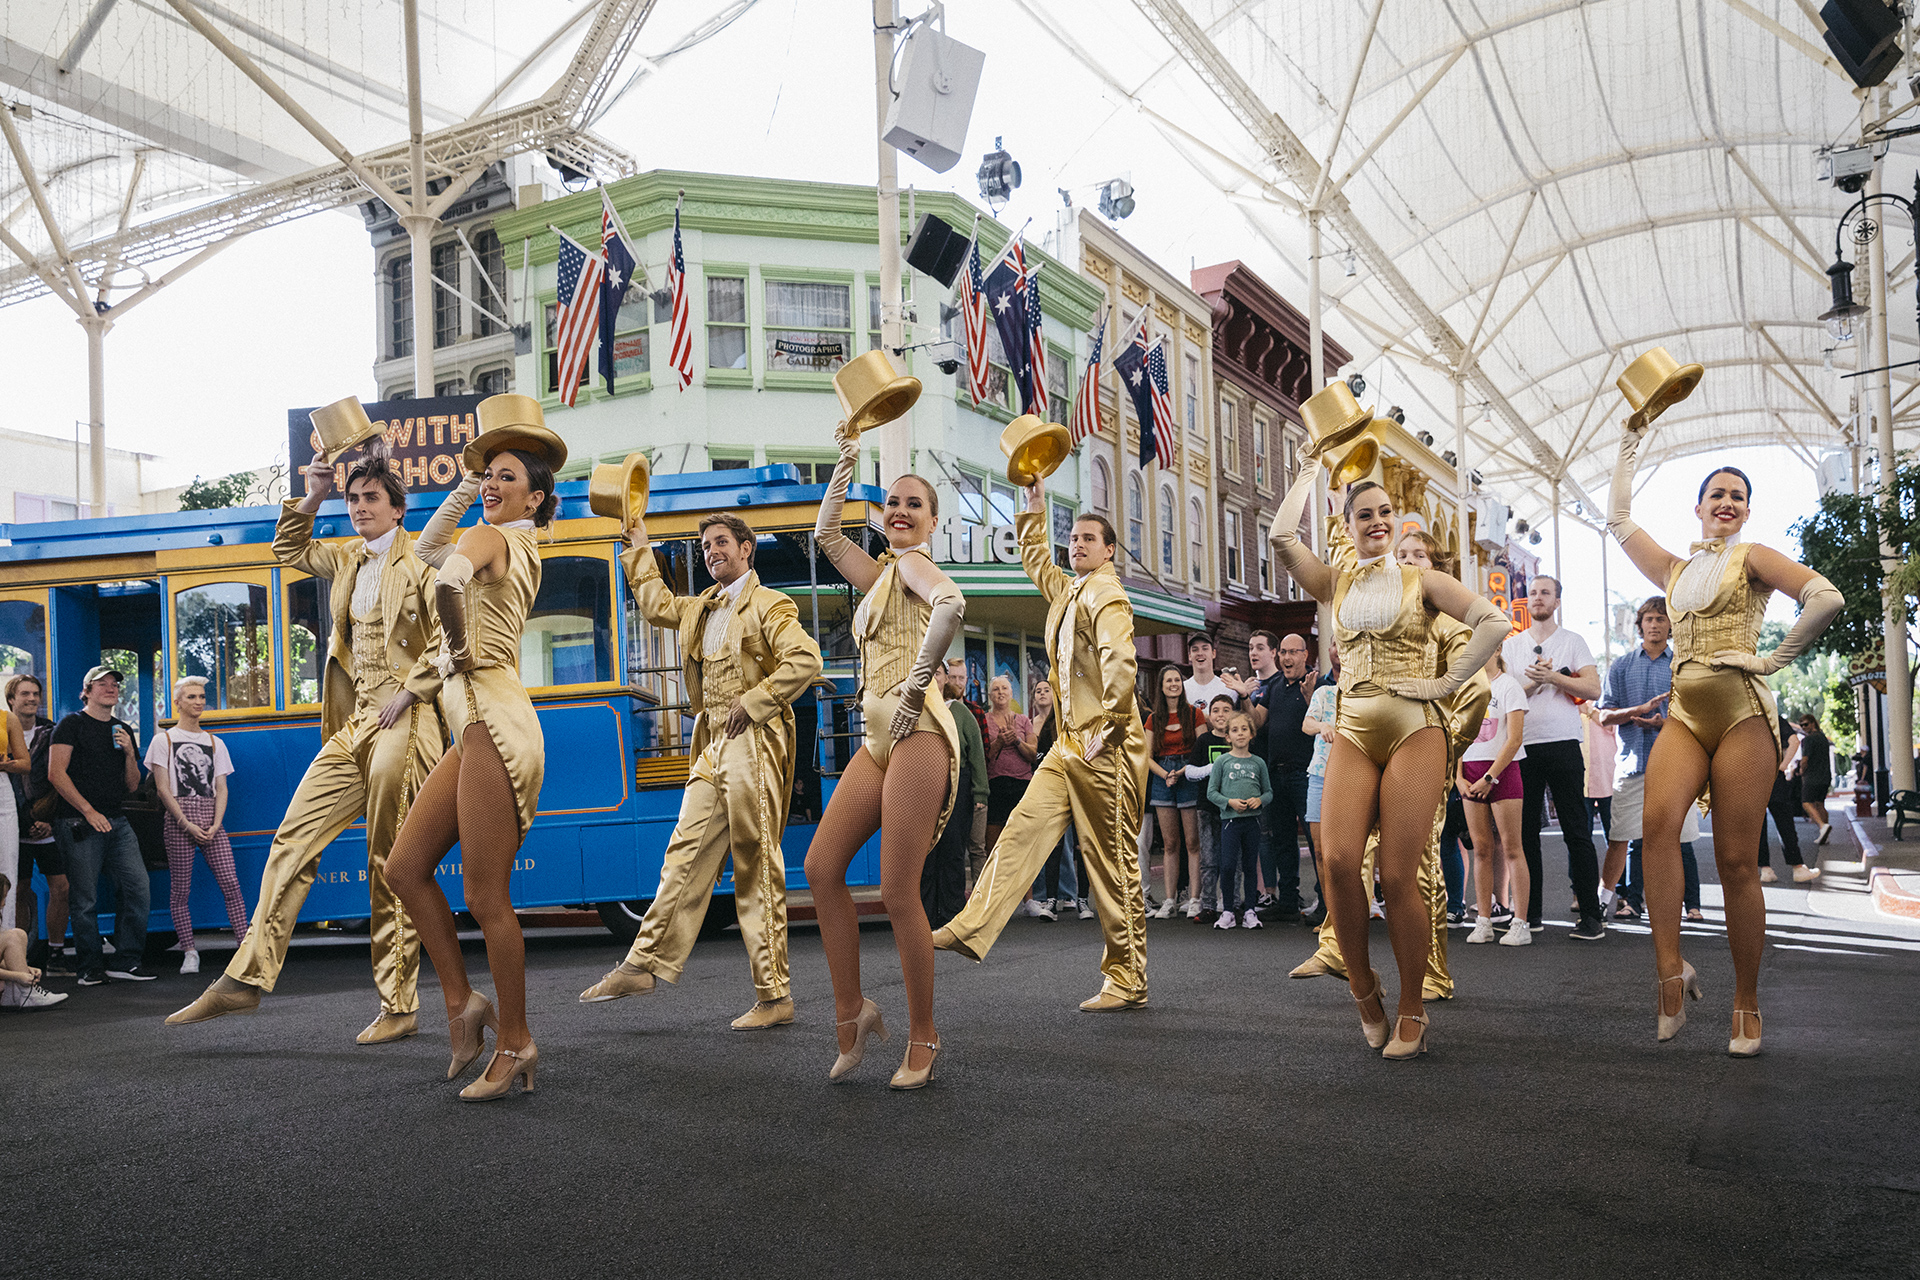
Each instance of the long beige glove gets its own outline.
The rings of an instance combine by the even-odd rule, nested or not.
[[[446,495],[437,511],[428,521],[414,547],[415,552],[424,562],[441,571],[458,540],[458,525],[477,495],[483,476],[469,472],[458,487]]]
[[[1798,618],[1774,650],[1764,656],[1726,649],[1712,654],[1709,662],[1715,666],[1736,668],[1760,676],[1768,676],[1790,664],[1827,628],[1845,606],[1844,596],[1823,576],[1817,574],[1803,586],[1799,599],[1801,610]]]
[[[856,547],[842,529],[842,513],[849,488],[860,454],[860,437],[843,423],[835,435],[840,457],[817,515],[815,534],[816,544],[832,563],[844,573],[843,558]]]
[[[446,549],[443,554],[434,585],[434,601],[442,635],[442,649],[434,662],[443,680],[457,672],[471,669],[473,660],[469,645],[464,592],[473,575],[473,564],[457,550]]]
[[[1388,682],[1387,687],[1390,693],[1420,701],[1436,701],[1452,696],[1487,662],[1512,631],[1508,618],[1488,600],[1476,597],[1462,621],[1473,629],[1472,637],[1455,657],[1444,676]]]
[[[1316,468],[1306,467],[1283,498],[1270,526],[1269,538],[1285,567],[1297,577],[1299,566],[1319,564],[1318,558],[1299,538],[1298,525],[1313,492],[1318,474]]]
[[[1630,518],[1633,482],[1636,474],[1638,453],[1646,435],[1623,429],[1621,437],[1619,453],[1611,483],[1607,529],[1623,547],[1640,527]]]
[[[923,642],[903,688],[900,703],[890,725],[891,735],[895,741],[903,740],[916,729],[922,713],[927,689],[935,673],[939,670],[954,639],[960,634],[965,610],[964,596],[944,573],[939,573],[940,580],[930,601],[931,613]],[[905,589],[902,582],[897,589]]]

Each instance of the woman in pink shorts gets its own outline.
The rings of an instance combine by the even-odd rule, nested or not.
[[[1456,785],[1463,799],[1474,850],[1478,919],[1466,942],[1485,943],[1495,940],[1492,919],[1496,885],[1495,827],[1507,874],[1508,901],[1524,904],[1531,889],[1521,838],[1523,791],[1518,761],[1524,756],[1523,727],[1528,701],[1522,685],[1508,673],[1497,650],[1484,668],[1492,683],[1491,698],[1476,739],[1463,754]],[[1515,947],[1530,944],[1532,938],[1523,913],[1516,911],[1501,944]]]

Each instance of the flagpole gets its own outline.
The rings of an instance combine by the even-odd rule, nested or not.
[[[1008,256],[1016,244],[1020,243],[1025,230],[1032,220],[1030,217],[1008,240],[1003,246],[1001,250],[982,272],[983,282]],[[976,215],[976,234],[977,236],[978,215]]]

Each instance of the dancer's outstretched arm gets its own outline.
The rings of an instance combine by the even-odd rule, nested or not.
[[[1637,469],[1638,454],[1646,435],[1623,429],[1619,452],[1610,492],[1608,527],[1634,564],[1658,587],[1664,591],[1673,569],[1682,561],[1663,548],[1631,519],[1632,486]]]
[[[815,535],[817,545],[839,572],[859,591],[868,591],[879,578],[880,568],[875,559],[845,535],[841,525],[843,507],[860,453],[860,436],[842,421],[835,437],[840,457],[817,516]]]
[[[1317,468],[1305,467],[1284,497],[1271,524],[1269,535],[1276,552],[1290,575],[1321,603],[1331,602],[1336,580],[1333,570],[1300,541],[1297,531],[1300,519],[1312,495],[1317,477]]]
[[[483,478],[479,473],[469,472],[458,487],[448,493],[435,513],[428,521],[415,544],[415,555],[437,570],[443,570],[446,558],[454,553],[459,523],[477,495]]]

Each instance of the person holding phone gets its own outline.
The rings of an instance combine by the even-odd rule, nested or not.
[[[50,745],[48,777],[59,798],[54,821],[55,836],[68,869],[70,918],[74,935],[79,986],[98,986],[108,980],[149,981],[158,975],[142,966],[150,904],[150,883],[136,835],[124,813],[124,803],[142,781],[134,732],[113,715],[120,699],[122,676],[103,664],[88,671],[83,682],[82,709],[63,718],[54,729]],[[110,965],[103,953],[96,908],[99,881],[103,873],[113,876],[116,892],[114,953]]]

